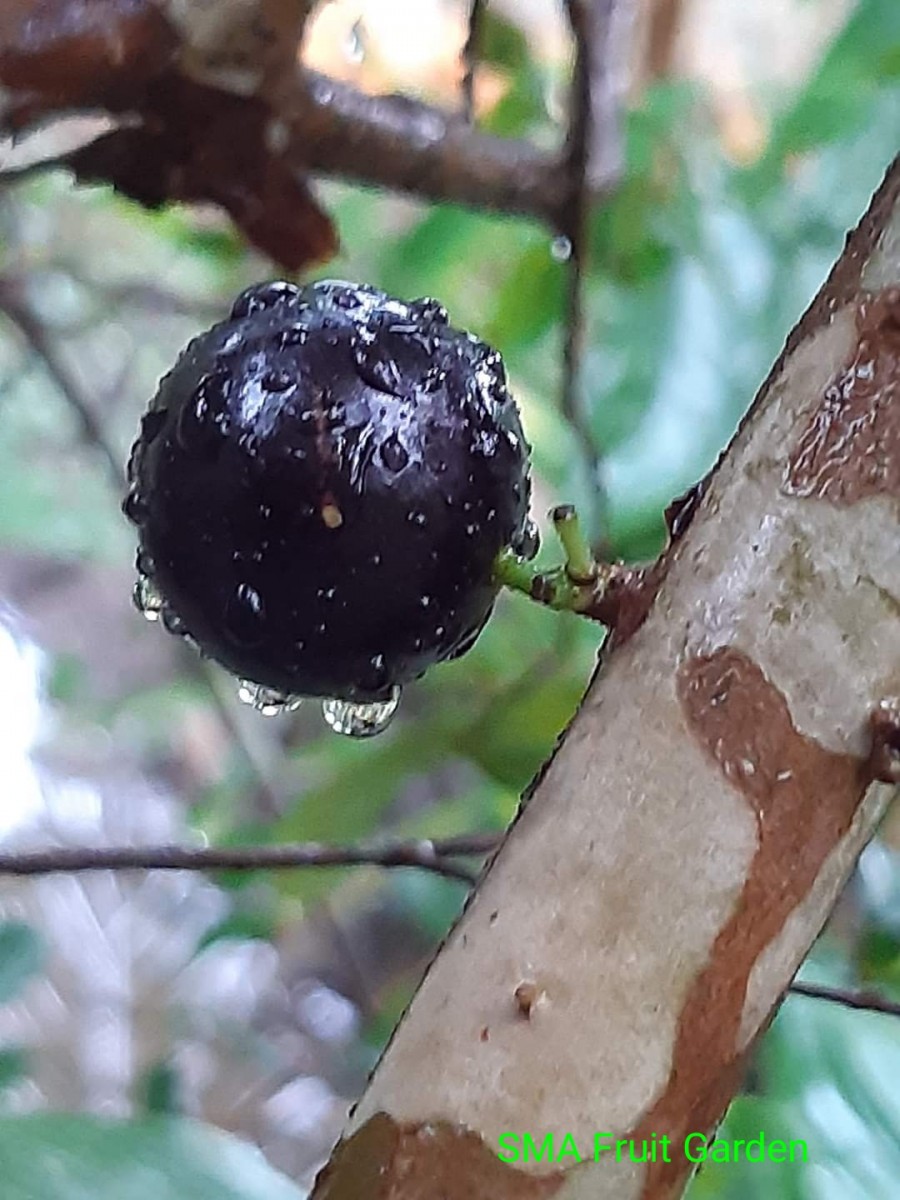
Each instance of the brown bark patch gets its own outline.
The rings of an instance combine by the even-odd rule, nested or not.
[[[850,505],[872,495],[885,494],[900,497],[900,289],[892,288],[864,297],[858,302],[856,316],[858,342],[846,365],[829,384],[789,458],[783,490],[792,495],[823,498],[834,504]]]
[[[643,1196],[655,1200],[677,1194],[677,1187],[690,1168],[680,1151],[687,1133],[711,1130],[719,1119],[738,1082],[744,1063],[737,1041],[750,973],[760,954],[778,935],[790,914],[806,896],[831,851],[849,829],[870,777],[865,764],[854,757],[830,752],[795,729],[785,699],[751,659],[738,650],[728,647],[683,662],[677,677],[678,694],[688,728],[730,784],[744,795],[757,820],[758,846],[735,909],[717,936],[708,960],[691,985],[680,1016],[668,1082],[655,1104],[628,1136],[640,1139],[665,1132],[673,1138],[673,1162],[649,1164]]]
[[[377,1113],[347,1140],[341,1143],[317,1179],[312,1200],[489,1200],[544,1200],[559,1193],[565,1179],[561,1172],[539,1177],[528,1175],[505,1163],[474,1133],[445,1122],[402,1125],[383,1113]]]

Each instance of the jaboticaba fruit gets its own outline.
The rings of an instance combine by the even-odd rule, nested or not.
[[[430,299],[405,304],[371,288],[332,281],[300,287],[277,281],[252,287],[238,298],[229,317],[192,341],[157,388],[132,453],[125,511],[140,529],[138,567],[169,629],[190,635],[203,651],[240,676],[281,693],[334,697],[357,702],[380,701],[435,662],[459,656],[472,645],[490,612],[496,593],[491,564],[504,546],[530,557],[528,450],[499,354],[471,335],[448,326],[446,310]]]

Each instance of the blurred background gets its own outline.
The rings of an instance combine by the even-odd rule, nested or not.
[[[240,287],[276,273],[214,208],[176,207],[154,213],[56,171],[0,189],[0,849],[173,841],[226,844],[428,836],[501,829],[577,704],[592,669],[600,634],[586,622],[507,596],[473,651],[407,690],[399,718],[385,735],[361,744],[329,734],[315,709],[267,720],[238,703],[234,682],[139,617],[131,603],[134,545],[109,457],[123,465],[144,406],[187,339],[222,315]],[[584,377],[591,448],[571,432],[559,410],[566,249],[533,222],[426,204],[328,181],[318,188],[339,229],[343,250],[319,275],[369,282],[404,297],[436,295],[454,319],[501,349],[534,451],[537,519],[562,500],[599,515],[593,532],[626,559],[646,559],[663,543],[663,507],[704,473],[722,450],[793,324],[820,284],[900,144],[900,5],[894,0],[642,0],[629,72],[625,178],[591,219]],[[257,875],[111,874],[0,881],[0,1163],[15,1137],[38,1166],[23,1200],[43,1200],[39,1165],[68,1150],[93,1164],[99,1195],[112,1195],[110,1150],[91,1123],[32,1122],[26,1141],[7,1118],[52,1111],[135,1119],[136,1144],[155,1147],[149,1114],[184,1114],[249,1140],[284,1176],[285,1200],[303,1197],[431,954],[463,903],[464,886],[423,872],[368,868]],[[896,1200],[900,1175],[900,1020],[793,997],[768,1033],[726,1122],[726,1135],[807,1139],[809,1163],[711,1166],[692,1184],[691,1199]],[[316,68],[375,92],[400,90],[457,108],[468,7],[457,0],[330,0],[310,24],[303,55]],[[551,146],[564,135],[570,48],[559,6],[550,0],[498,0],[487,6],[473,96],[481,127]],[[900,1001],[900,813],[893,812],[870,848],[802,975],[825,982],[874,987]],[[188,1143],[171,1153],[182,1196],[206,1196]],[[234,1176],[213,1195],[281,1197],[272,1177],[260,1193]],[[604,503],[592,503],[595,456]]]

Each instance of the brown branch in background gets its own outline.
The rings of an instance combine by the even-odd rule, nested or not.
[[[565,331],[561,409],[577,437],[588,471],[592,494],[598,498],[598,509],[603,507],[599,454],[591,431],[581,390],[581,369],[585,340],[583,289],[589,249],[589,221],[592,193],[598,179],[608,183],[619,175],[621,160],[615,54],[617,50],[621,0],[567,0],[567,9],[575,46],[566,170],[567,195],[562,224],[569,264],[565,304]],[[599,512],[592,515],[595,528]]]
[[[266,39],[242,30],[229,40],[227,25],[238,6],[223,6],[223,48],[207,46],[209,21],[169,18],[167,9],[145,4],[139,11],[108,9],[100,23],[96,10],[67,7],[66,0],[47,0],[47,10],[33,23],[15,9],[0,29],[0,85],[5,89],[0,132],[22,135],[66,113],[90,111],[127,119],[125,124],[72,152],[23,169],[30,173],[43,167],[68,167],[81,181],[105,180],[149,208],[171,201],[211,201],[226,209],[247,237],[289,270],[328,257],[337,246],[333,227],[306,185],[308,174],[337,176],[434,200],[530,216],[561,232],[569,201],[563,154],[542,150],[526,140],[501,138],[479,132],[459,116],[401,95],[369,96],[347,84],[296,66],[296,19],[289,21],[290,37],[273,24]],[[591,156],[589,186],[600,190],[612,180],[616,155],[614,148]],[[471,71],[480,5],[473,1],[468,53]],[[15,166],[8,178],[22,178]]]
[[[853,991],[817,984],[794,981],[789,990],[792,995],[835,1003],[851,1009],[881,1013],[894,1016],[900,1016],[900,1003],[888,999],[870,990],[860,991]]]
[[[456,116],[402,95],[367,96],[348,84],[304,70],[283,85],[273,100],[275,110],[269,136],[282,147],[285,158],[310,173],[338,176],[362,183],[406,192],[428,200],[450,202],[538,218],[559,229],[567,194],[557,156],[519,139],[509,139],[478,132]]]
[[[474,122],[475,110],[474,88],[481,23],[486,5],[484,0],[470,0],[467,35],[461,54],[463,70],[460,86],[462,98],[463,119],[470,125]]]
[[[645,77],[650,81],[671,75],[676,45],[684,8],[684,0],[653,0],[648,9],[643,69]]]
[[[457,858],[489,855],[499,847],[501,835],[487,833],[435,839],[424,839],[341,845],[303,843],[245,847],[190,847],[171,845],[140,847],[59,847],[22,853],[8,852],[0,854],[0,876],[33,876],[57,873],[75,873],[102,870],[230,870],[242,871],[371,865],[387,868],[418,868],[472,884],[476,878],[471,870],[451,860]]]

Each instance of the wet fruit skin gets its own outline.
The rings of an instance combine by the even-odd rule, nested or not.
[[[494,557],[506,545],[528,555],[528,450],[499,354],[470,335],[449,327],[445,311],[432,300],[403,303],[373,289],[334,281],[298,287],[285,283],[258,284],[237,298],[230,317],[193,340],[161,383],[145,417],[129,463],[130,491],[123,508],[139,529],[138,567],[165,598],[164,620],[237,675],[286,693],[364,701],[384,699],[395,687],[471,647],[490,613],[498,589],[491,576]]]

